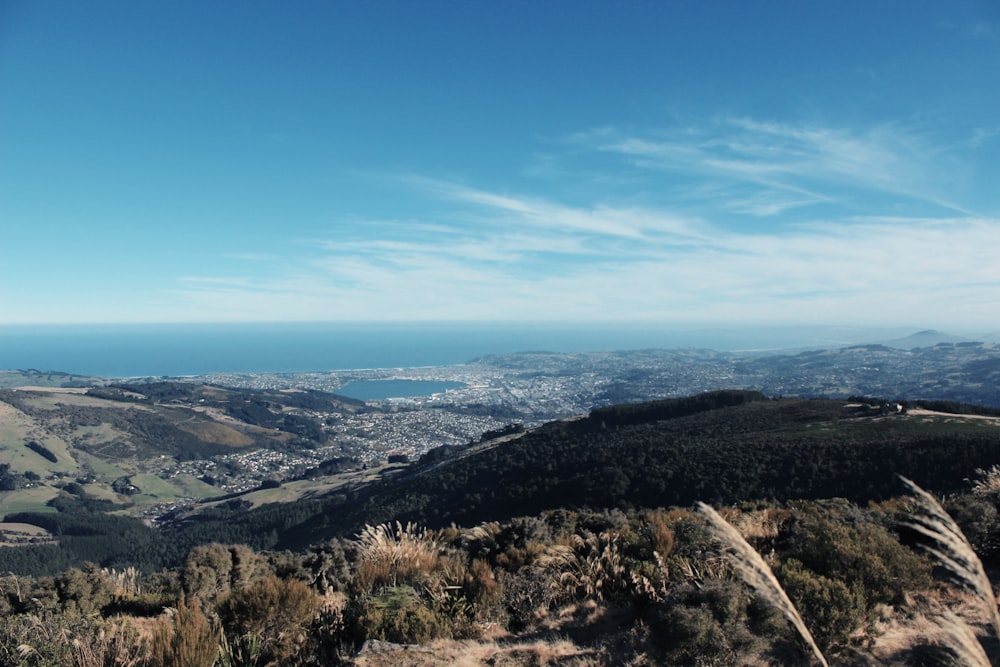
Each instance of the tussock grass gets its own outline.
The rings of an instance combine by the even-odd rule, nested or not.
[[[927,538],[931,542],[922,546],[952,577],[956,582],[975,593],[987,620],[991,623],[996,637],[1000,640],[1000,615],[993,587],[977,554],[957,524],[936,499],[909,479],[900,478],[915,497],[916,503],[904,525]]]
[[[537,561],[538,566],[557,574],[554,586],[559,590],[572,591],[573,597],[603,601],[618,601],[636,596],[650,601],[662,599],[666,594],[661,581],[659,585],[647,577],[632,570],[625,555],[623,543],[624,539],[621,531],[604,531],[600,533],[574,534],[567,537],[565,543],[551,545]],[[666,565],[658,552],[654,551],[653,556],[660,570],[666,572]]]
[[[872,657],[882,664],[912,664],[916,655],[928,647],[934,647],[941,653],[949,654],[946,660],[943,656],[932,658],[944,663],[966,665],[972,667],[986,667],[991,663],[980,642],[975,628],[965,621],[959,614],[945,606],[946,602],[935,594],[907,598],[907,606],[912,614],[900,610],[888,617],[872,647]],[[918,664],[928,664],[926,655]]]
[[[711,533],[725,547],[727,555],[735,570],[749,587],[774,605],[793,626],[812,651],[818,662],[825,667],[828,667],[828,662],[805,624],[798,611],[777,580],[769,566],[760,555],[743,537],[738,530],[721,517],[713,508],[704,503],[697,503],[698,511],[708,521]]]
[[[972,491],[974,495],[987,498],[995,498],[1000,496],[1000,466],[994,465],[987,469],[977,469],[976,472],[978,478],[973,484]]]
[[[73,667],[141,667],[149,662],[145,647],[135,631],[125,626],[112,623],[96,632],[92,637],[86,638],[75,637],[71,640]]]
[[[394,528],[391,524],[367,525],[358,537],[361,559],[356,578],[362,588],[368,590],[379,585],[395,586],[405,583],[420,583],[439,567],[441,545],[430,532],[412,523],[404,525],[397,521]]]
[[[957,663],[971,667],[991,667],[991,663],[980,642],[973,628],[951,612],[946,612],[935,619],[925,635],[924,640],[936,645],[949,649],[955,656]]]

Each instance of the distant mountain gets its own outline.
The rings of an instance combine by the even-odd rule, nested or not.
[[[946,333],[938,330],[928,329],[900,338],[884,341],[880,344],[890,347],[906,350],[911,350],[917,348],[931,347],[943,343],[951,344],[967,342],[971,342],[971,339]]]

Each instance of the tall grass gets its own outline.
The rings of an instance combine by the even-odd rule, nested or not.
[[[924,537],[928,541],[921,547],[961,586],[970,590],[996,637],[1000,640],[1000,613],[993,587],[977,554],[955,521],[932,495],[910,480],[900,478],[914,497],[914,504],[902,524]],[[823,666],[828,664],[798,612],[760,554],[750,546],[737,529],[730,524],[708,505],[699,502],[698,511],[707,520],[712,534],[726,548],[726,555],[734,569],[749,586],[775,606],[792,624]],[[955,614],[947,612],[937,616],[932,625],[923,631],[922,642],[946,647],[960,664],[981,667],[991,665],[990,660],[972,628]]]
[[[432,534],[414,524],[396,522],[395,527],[390,524],[367,525],[358,536],[360,551],[360,562],[355,580],[364,591],[380,585],[394,587],[398,585],[424,583],[428,577],[439,565],[441,546]]]
[[[712,534],[726,549],[726,553],[736,571],[751,588],[774,605],[793,626],[812,651],[814,656],[821,665],[828,667],[828,662],[805,624],[798,611],[783,589],[770,568],[760,555],[743,537],[738,530],[721,517],[715,510],[705,503],[697,503],[698,511],[708,522]]]
[[[988,621],[992,624],[995,635],[1000,640],[1000,615],[993,587],[977,554],[957,524],[936,499],[909,479],[900,478],[915,497],[916,505],[904,525],[926,537],[931,542],[922,546],[958,583],[972,591],[976,596]]]
[[[571,591],[574,596],[590,599],[603,600],[622,595],[628,588],[631,582],[621,547],[621,535],[613,530],[597,534],[590,533],[584,536],[577,534],[569,535],[568,544],[555,544],[537,561],[541,567],[558,573],[558,588],[565,591]]]
[[[926,637],[927,640],[946,647],[953,652],[958,663],[972,667],[991,667],[991,662],[972,628],[953,613],[947,612],[938,618],[933,628]]]

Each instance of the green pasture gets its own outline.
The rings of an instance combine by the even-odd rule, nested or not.
[[[59,490],[48,486],[39,486],[34,488],[8,492],[0,492],[0,517],[21,512],[57,512],[54,508],[47,506],[47,502],[60,494]]]
[[[147,506],[175,500],[179,498],[202,498],[220,494],[218,489],[191,476],[182,475],[169,479],[164,479],[152,474],[141,474],[131,476],[132,483],[140,490],[139,494],[132,496],[130,500],[139,506]]]

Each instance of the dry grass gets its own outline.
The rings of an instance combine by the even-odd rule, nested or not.
[[[939,594],[920,594],[907,597],[906,608],[891,611],[882,619],[877,630],[877,636],[870,647],[872,656],[882,664],[892,665],[912,663],[913,654],[923,647],[934,647],[945,649],[957,663],[978,667],[983,667],[991,664],[972,625],[964,617],[971,607],[972,616],[979,615],[978,604],[968,595],[959,594],[943,597]]]
[[[92,637],[88,639],[74,638],[71,643],[73,663],[74,667],[138,667],[147,664],[148,658],[142,641],[135,630],[125,626],[110,623],[107,627],[101,629]]]
[[[519,641],[507,643],[446,640],[438,640],[426,647],[409,647],[390,645],[358,656],[351,663],[357,667],[476,667],[486,665],[497,667],[524,667],[544,665],[558,665],[568,667],[593,667],[609,663],[600,659],[594,650],[580,647],[565,639],[541,640]]]
[[[788,518],[790,513],[786,510],[778,510],[769,508],[738,513],[730,522],[748,541],[755,540],[772,540],[778,537],[782,525]]]
[[[601,601],[621,599],[638,595],[649,600],[659,599],[666,593],[646,577],[630,570],[623,551],[621,533],[614,531],[606,531],[599,534],[571,535],[569,545],[555,545],[538,563],[544,566],[554,566],[559,572],[559,585],[564,589],[574,590],[577,596]],[[653,552],[661,569],[666,570],[659,553]]]
[[[922,546],[958,583],[971,591],[976,595],[986,619],[991,623],[996,637],[1000,640],[1000,615],[992,585],[977,554],[956,523],[933,496],[908,479],[903,478],[903,482],[916,498],[916,505],[905,525],[928,539],[932,543]]]
[[[391,524],[367,525],[358,537],[360,552],[360,562],[355,581],[366,591],[380,585],[393,587],[406,583],[420,583],[438,568],[442,548],[433,535],[411,523],[404,525],[397,521],[394,528]]]
[[[142,594],[142,588],[140,582],[141,578],[141,574],[135,567],[129,566],[119,571],[113,568],[109,569],[105,568],[102,571],[111,585],[111,591],[113,596],[120,597],[137,597]]]
[[[973,494],[981,497],[994,498],[1000,496],[1000,466],[994,465],[987,469],[977,469],[976,472],[978,478],[973,484],[972,490]]]
[[[714,509],[704,503],[698,503],[698,510],[708,522],[713,536],[725,547],[727,555],[734,568],[748,586],[775,606],[795,628],[799,634],[811,649],[818,662],[825,667],[829,664],[794,605],[778,582],[770,568],[760,555],[743,537],[740,532],[719,515]]]

